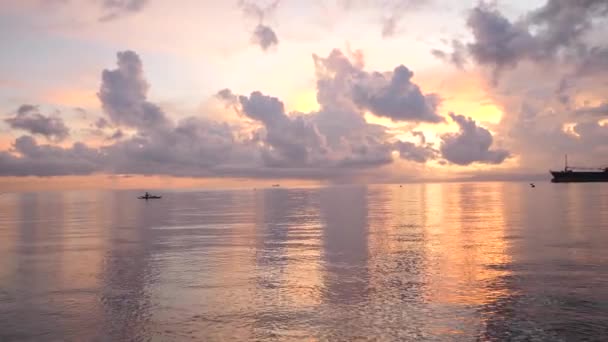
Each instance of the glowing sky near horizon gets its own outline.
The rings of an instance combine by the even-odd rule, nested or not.
[[[152,174],[161,176],[267,178],[356,181],[431,179],[459,176],[503,179],[505,174],[537,174],[560,165],[563,153],[571,153],[584,164],[608,164],[608,137],[606,91],[608,47],[601,38],[606,30],[607,1],[596,0],[581,4],[562,0],[536,1],[359,0],[271,1],[208,1],[124,0],[27,0],[0,3],[0,114],[0,176],[47,176],[109,174]],[[104,83],[102,70],[120,72],[118,52],[133,51],[141,71],[122,76],[134,78],[124,84]],[[126,117],[141,110],[143,114],[152,105],[159,108],[165,127],[145,125]],[[284,114],[266,113],[276,107],[266,106],[273,97],[284,103]],[[121,93],[134,84],[143,97],[135,100]],[[406,81],[396,68],[402,64],[413,75]],[[104,101],[99,95],[102,86],[115,86]],[[86,146],[86,156],[72,148],[74,142]],[[158,147],[173,142],[177,144],[173,150]],[[225,88],[233,98],[217,96]],[[343,114],[360,124],[336,118]],[[464,65],[455,65],[454,58],[462,58]],[[349,63],[347,71],[335,65]],[[102,117],[108,125],[96,125]],[[145,151],[133,152],[133,145]]]

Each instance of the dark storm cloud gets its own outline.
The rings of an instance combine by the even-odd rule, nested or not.
[[[61,141],[69,136],[69,130],[60,116],[46,116],[41,114],[37,106],[36,106],[26,104],[19,107],[15,114],[11,117],[4,120],[11,128],[23,130],[28,132],[31,134],[41,135],[50,140]]]
[[[462,165],[468,165],[472,163],[500,164],[510,155],[508,151],[500,149],[491,149],[493,138],[490,132],[486,129],[477,125],[476,122],[469,118],[451,113],[450,116],[459,126],[461,130],[457,133],[448,133],[441,136],[441,144],[440,149],[442,157],[452,163]]]
[[[159,128],[170,124],[162,110],[156,105],[147,101],[147,94],[149,86],[143,74],[143,69],[141,61],[138,55],[132,51],[126,51],[117,53],[117,68],[113,70],[104,70],[102,73],[102,82],[98,96],[102,104],[104,110],[114,124],[119,125],[123,125],[143,130],[147,130]]]
[[[136,13],[142,10],[147,4],[149,0],[101,0],[101,4],[104,14],[99,20],[102,21],[109,21],[120,17],[129,14]]]
[[[279,41],[278,37],[273,28],[266,24],[264,24],[264,19],[275,12],[280,3],[280,0],[275,0],[264,5],[254,1],[239,0],[238,4],[245,15],[258,21],[258,23],[253,32],[251,40],[253,44],[260,46],[262,50],[266,51],[272,47],[278,45]]]

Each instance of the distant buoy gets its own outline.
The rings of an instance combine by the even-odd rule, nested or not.
[[[534,183],[530,183],[530,186],[533,188],[535,188],[535,184]]]

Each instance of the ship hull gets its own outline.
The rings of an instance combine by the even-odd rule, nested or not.
[[[594,172],[584,172],[562,171],[551,171],[553,178],[551,181],[555,183],[583,182],[608,182],[608,172],[604,171]]]

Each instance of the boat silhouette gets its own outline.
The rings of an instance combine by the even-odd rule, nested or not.
[[[161,199],[162,197],[163,196],[150,195],[150,194],[146,192],[144,196],[139,196],[138,199],[146,199],[144,200],[153,199]]]
[[[555,183],[582,182],[608,182],[608,167],[600,168],[595,168],[573,167],[568,165],[567,154],[565,157],[565,165],[564,170],[560,171],[550,171],[553,177],[552,182]]]

